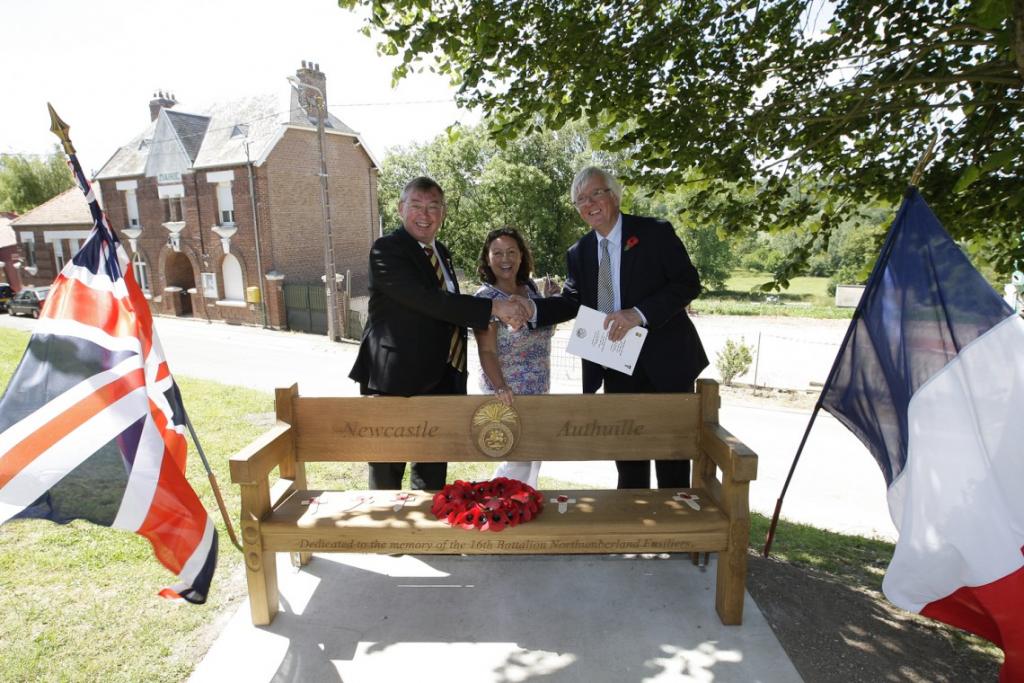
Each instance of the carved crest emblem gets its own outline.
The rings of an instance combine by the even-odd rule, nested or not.
[[[515,409],[497,400],[489,400],[480,406],[474,413],[472,419],[472,433],[474,442],[479,451],[490,458],[500,458],[506,456],[514,447],[520,432],[519,416]]]

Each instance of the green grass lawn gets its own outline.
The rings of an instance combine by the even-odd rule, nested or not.
[[[761,285],[771,280],[771,274],[737,271],[727,280],[725,290],[705,293],[691,304],[692,310],[699,314],[721,315],[786,316],[837,319],[850,319],[854,309],[835,308],[833,297],[828,294],[828,277],[799,277],[791,280],[788,288],[780,292],[764,292],[759,289]]]
[[[155,595],[160,588],[175,583],[175,577],[156,561],[147,540],[133,534],[79,521],[63,526],[40,520],[11,521],[0,528],[0,674],[1,681],[178,682],[187,677],[211,641],[210,627],[216,617],[241,599],[243,588],[239,580],[242,556],[229,542],[201,461],[191,451],[188,472],[191,483],[217,523],[220,536],[219,559],[209,601],[201,606],[171,603]],[[272,408],[272,396],[264,393],[178,377],[185,404],[231,511],[238,510],[238,490],[230,484],[227,463],[229,456],[262,431]],[[5,387],[26,346],[29,334],[0,328],[0,385]]]

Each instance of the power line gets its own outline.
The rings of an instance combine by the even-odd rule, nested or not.
[[[286,115],[290,118],[291,114],[295,112],[307,113],[306,109],[298,107],[294,109],[275,112],[259,117],[247,120],[234,121],[228,125],[216,128],[208,128],[201,133],[178,136],[173,139],[160,141],[155,143],[149,138],[151,149],[159,145],[171,144],[177,141],[185,141],[195,138],[201,139],[212,133],[228,130],[233,130],[239,126],[250,126],[257,123]],[[392,106],[396,107],[438,104],[454,104],[454,100],[449,99],[417,100],[412,100],[396,102],[374,102],[348,103],[328,105],[327,110],[361,107]],[[52,156],[54,152],[48,153],[9,151],[4,151],[0,156],[36,157],[46,159]],[[212,115],[202,114],[193,114],[189,112],[176,112],[191,115],[212,118]],[[123,143],[118,149],[128,146]]]
[[[445,99],[423,100],[414,100],[398,102],[391,102],[385,101],[377,102],[351,103],[328,105],[328,109],[351,107],[393,106],[419,105],[430,104],[455,104],[455,100],[450,98]]]

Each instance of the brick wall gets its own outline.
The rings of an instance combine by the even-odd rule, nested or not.
[[[34,236],[34,252],[37,271],[36,275],[31,275],[23,267],[20,271],[21,282],[23,286],[50,286],[56,278],[58,273],[53,245],[44,242],[44,230],[87,230],[92,227],[88,225],[73,225],[71,226],[55,226],[47,227],[25,226],[12,226],[19,242],[18,246],[20,250],[24,250],[20,235],[23,232],[31,232]],[[70,259],[71,255],[65,251],[65,258]],[[27,265],[29,263],[28,258],[23,262]]]
[[[274,268],[292,282],[312,282],[320,279],[324,271],[323,235],[324,231],[319,176],[319,154],[315,130],[288,129],[262,169],[266,183],[269,233]],[[376,233],[377,218],[376,197],[377,176],[364,150],[355,144],[355,137],[327,133],[325,137],[332,228],[338,272],[352,271],[353,283],[365,289],[369,247]]]
[[[274,329],[287,329],[287,319],[283,288],[283,278],[272,276],[266,278],[265,284],[267,317],[267,322],[268,326]]]
[[[20,243],[14,243],[0,249],[0,259],[4,264],[0,271],[0,280],[8,283],[15,291],[19,291],[23,286],[20,268],[15,268],[15,262],[22,262],[23,255]]]

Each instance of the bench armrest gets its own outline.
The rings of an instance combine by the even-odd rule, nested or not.
[[[741,482],[748,482],[756,479],[757,471],[757,455],[747,446],[719,424],[704,424],[701,445],[703,449],[722,471],[724,477],[732,481]]]
[[[271,471],[289,459],[294,457],[294,428],[287,423],[278,421],[276,425],[256,439],[230,458],[230,469],[232,482],[236,484],[255,484],[266,481]]]

